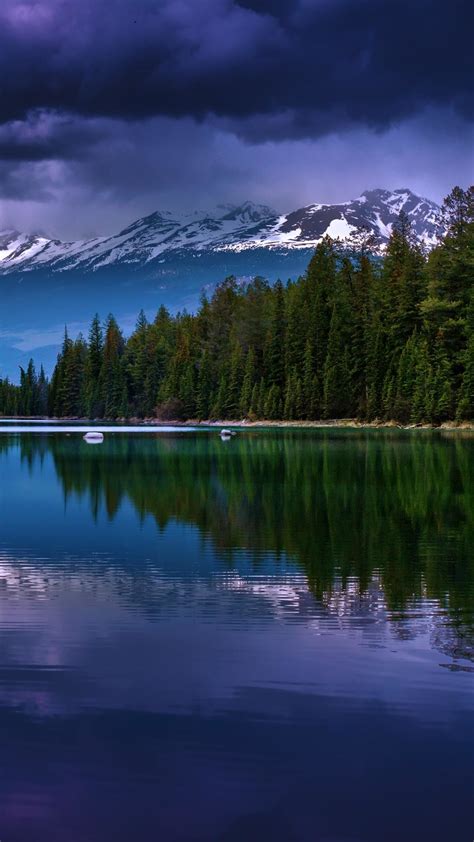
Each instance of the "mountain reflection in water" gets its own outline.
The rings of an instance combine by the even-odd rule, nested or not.
[[[393,840],[462,838],[468,827],[472,769],[472,694],[474,590],[474,438],[467,434],[349,430],[249,430],[222,444],[216,431],[157,434],[106,433],[101,447],[89,448],[79,433],[0,434],[0,731],[4,753],[0,807],[4,839],[93,840],[121,839],[206,840]],[[433,789],[448,768],[441,800],[433,805]]]

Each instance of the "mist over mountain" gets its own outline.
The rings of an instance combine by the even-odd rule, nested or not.
[[[272,281],[279,277],[285,281],[304,272],[315,246],[326,234],[347,245],[356,231],[363,229],[372,236],[374,251],[383,252],[394,224],[402,211],[409,217],[414,234],[423,248],[432,248],[440,232],[438,205],[405,189],[391,191],[378,189],[365,192],[354,200],[332,205],[315,203],[281,215],[265,205],[246,202],[240,206],[220,205],[208,212],[196,211],[181,214],[159,211],[135,221],[114,236],[64,243],[43,233],[28,234],[12,230],[0,231],[0,280],[3,304],[0,325],[0,374],[17,378],[18,366],[25,364],[31,355],[51,369],[67,322],[72,334],[86,330],[91,317],[97,311],[104,317],[112,310],[125,328],[131,327],[138,310],[142,307],[152,316],[162,303],[174,311],[185,308],[194,309],[202,290],[212,290],[216,283],[231,274],[243,279],[261,275]]]

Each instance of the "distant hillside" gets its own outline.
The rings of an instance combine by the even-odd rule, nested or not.
[[[185,308],[195,310],[202,289],[212,291],[218,281],[231,274],[245,280],[260,274],[270,280],[294,278],[303,272],[317,243],[326,235],[346,241],[361,227],[372,235],[375,251],[383,252],[394,223],[403,210],[411,221],[414,233],[425,249],[434,246],[438,231],[439,206],[403,189],[367,191],[355,200],[335,205],[314,204],[280,215],[266,206],[248,202],[238,207],[223,204],[211,213],[195,212],[178,216],[168,212],[157,212],[136,221],[114,236],[67,243],[51,239],[42,234],[26,234],[10,230],[0,232],[0,285],[2,300],[0,319],[0,376],[7,374],[17,380],[19,364],[24,365],[32,353],[51,370],[60,342],[64,323],[68,322],[72,331],[84,330],[96,311],[104,318],[111,308],[123,323],[131,322],[141,305],[151,317],[162,302],[173,312]]]
[[[334,205],[315,203],[280,216],[266,206],[248,202],[239,207],[223,205],[211,213],[195,212],[179,216],[166,212],[157,212],[136,221],[115,236],[65,243],[38,235],[28,235],[13,231],[0,231],[0,273],[23,272],[39,269],[55,272],[77,269],[95,271],[112,266],[131,267],[149,271],[171,257],[198,255],[202,258],[207,253],[252,251],[262,249],[283,251],[313,248],[326,235],[346,241],[360,228],[365,228],[373,237],[377,249],[383,249],[400,211],[407,213],[419,242],[429,248],[435,244],[439,228],[438,220],[439,206],[404,189],[390,191],[377,189],[365,192],[355,200]]]

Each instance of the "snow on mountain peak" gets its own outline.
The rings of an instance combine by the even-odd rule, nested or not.
[[[29,271],[40,268],[53,272],[74,269],[90,271],[113,265],[142,267],[183,254],[203,255],[207,252],[236,252],[259,249],[283,250],[312,249],[326,235],[346,242],[359,229],[363,228],[372,233],[377,248],[383,250],[401,210],[408,215],[418,240],[427,248],[436,245],[439,229],[439,207],[429,200],[417,196],[406,187],[394,190],[374,189],[365,191],[356,199],[332,205],[317,203],[280,215],[267,206],[247,201],[240,205],[223,204],[210,211],[179,214],[168,211],[156,211],[133,222],[116,235],[67,244],[38,234],[25,235],[11,229],[0,231],[0,272]]]

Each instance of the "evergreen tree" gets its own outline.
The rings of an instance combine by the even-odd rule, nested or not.
[[[30,359],[26,371],[20,365],[20,384],[19,407],[21,415],[32,416],[37,414],[37,379],[34,364],[32,359]]]
[[[242,348],[238,342],[234,342],[231,348],[230,359],[230,367],[226,393],[224,410],[226,418],[236,418],[239,414],[243,375],[243,359]]]
[[[114,317],[110,314],[106,323],[104,349],[102,367],[100,376],[102,396],[104,403],[105,418],[114,419],[120,417],[120,413],[124,406],[125,400],[126,381],[123,357],[124,351],[124,341],[123,336]]]
[[[102,417],[104,410],[104,404],[101,392],[101,387],[100,378],[103,360],[103,352],[104,348],[103,337],[103,333],[98,314],[93,318],[89,332],[85,379],[85,394],[86,414],[91,418]]]
[[[414,333],[404,346],[398,362],[397,372],[390,403],[392,405],[387,405],[387,412],[391,412],[393,404],[393,410],[395,417],[404,422],[408,422],[410,418],[415,389],[416,376],[418,365],[418,354],[417,337]]]
[[[423,338],[417,346],[414,364],[413,386],[411,391],[410,404],[407,409],[410,414],[411,421],[415,423],[432,420],[434,408],[433,391],[433,373],[426,338]]]
[[[284,349],[285,345],[285,310],[283,284],[278,280],[275,285],[273,293],[274,305],[268,341],[268,348],[266,358],[267,381],[271,385],[275,385],[280,392],[284,385],[285,367]]]
[[[281,395],[279,387],[274,382],[269,388],[265,400],[263,410],[263,416],[270,420],[276,420],[282,417]]]
[[[211,418],[216,419],[220,419],[225,418],[227,401],[227,378],[225,374],[222,374],[220,379],[218,388],[213,401],[211,409]]]
[[[134,332],[126,344],[124,359],[124,364],[127,375],[129,397],[135,413],[138,417],[143,417],[147,401],[146,388],[148,369],[148,322],[145,314],[142,309],[138,316]]]
[[[182,417],[186,419],[194,417],[196,414],[196,399],[194,377],[194,369],[188,365],[181,376],[178,394],[178,396],[182,406]]]
[[[197,392],[196,400],[197,408],[197,417],[201,420],[209,418],[211,406],[213,386],[211,364],[209,352],[206,348],[202,353],[199,366]]]
[[[266,417],[265,412],[267,393],[267,388],[263,376],[260,380],[258,393],[257,416],[258,418],[262,419]]]
[[[351,390],[350,351],[350,312],[348,304],[348,290],[346,286],[346,278],[342,277],[338,286],[338,290],[334,300],[327,345],[327,352],[325,360],[323,378],[323,407],[325,417],[346,417],[350,414],[352,407]]]
[[[37,399],[35,408],[38,415],[42,416],[46,416],[48,411],[48,390],[49,386],[43,366],[41,365],[37,383]]]
[[[302,354],[304,353],[305,341],[309,337],[314,355],[314,372],[319,382],[323,383],[329,333],[335,295],[336,271],[336,254],[334,243],[331,238],[325,237],[318,245],[308,267],[306,278],[303,284],[305,299],[306,319],[308,324],[306,335],[302,335]],[[319,400],[321,410],[324,399],[322,394]],[[299,371],[302,356],[296,366]]]
[[[469,337],[464,355],[464,369],[457,408],[456,417],[460,420],[474,420],[474,331]]]
[[[283,416],[286,420],[293,420],[297,417],[296,402],[296,375],[294,369],[288,376],[286,382],[286,387],[284,403]]]
[[[255,383],[252,390],[250,405],[250,408],[248,414],[250,418],[255,418],[259,417],[260,395],[260,384],[256,382]]]
[[[253,391],[255,387],[255,357],[254,350],[251,346],[247,352],[243,379],[239,405],[240,413],[245,418],[249,413],[252,406]]]
[[[388,243],[382,274],[382,288],[384,292],[385,318],[387,329],[388,352],[393,356],[398,356],[410,337],[421,326],[420,304],[423,296],[424,264],[423,256],[415,240],[408,217],[401,212],[398,222],[394,227]]]
[[[474,419],[474,286],[471,286],[470,299],[466,314],[465,325],[465,350],[460,354],[460,359],[462,366],[462,373],[457,406],[457,417],[460,421],[461,419],[470,420]]]
[[[382,397],[385,373],[385,360],[384,333],[380,319],[380,313],[372,311],[366,326],[365,335],[365,394],[359,397],[359,406],[364,407],[363,416],[371,420],[381,416],[383,407]]]

